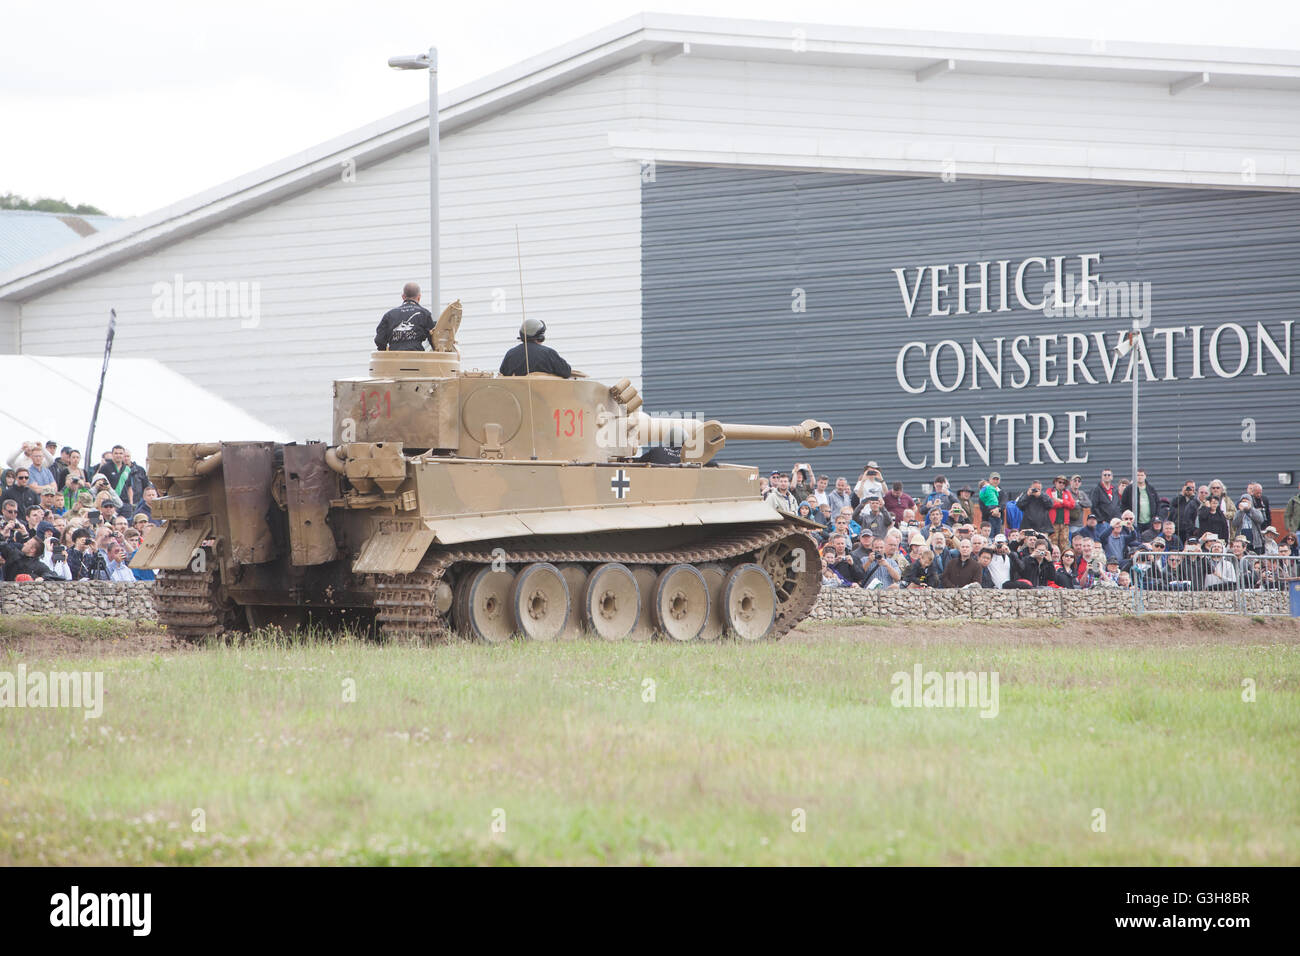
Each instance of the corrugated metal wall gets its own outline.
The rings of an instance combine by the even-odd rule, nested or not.
[[[1027,257],[1066,256],[1065,272],[1080,273],[1078,255],[1100,253],[1103,281],[1150,281],[1153,308],[1144,339],[1155,380],[1141,379],[1141,463],[1162,495],[1175,494],[1182,478],[1222,477],[1237,494],[1247,480],[1261,480],[1274,503],[1285,503],[1277,472],[1300,471],[1300,328],[1290,328],[1290,374],[1258,338],[1257,322],[1284,351],[1300,288],[1300,195],[1259,192],[1063,183],[891,177],[661,165],[642,189],[643,370],[647,411],[698,413],[723,420],[787,423],[820,416],[835,425],[836,441],[821,452],[770,443],[728,446],[724,458],[788,470],[796,459],[854,480],[870,458],[914,492],[940,471],[958,488],[996,470],[1018,491],[1032,478],[1079,472],[1093,485],[1102,465],[1129,474],[1131,387],[1124,358],[1109,381],[1093,335],[1102,331],[1108,350],[1130,318],[1048,317],[1021,307],[1012,291],[1009,312],[976,315],[978,292],[968,292],[969,315],[930,316],[930,277],[926,275],[911,319],[893,269],[903,267],[910,288],[918,266],[1008,260],[1010,276]],[[1019,415],[1013,465],[1008,463],[1007,422],[991,419],[990,465],[958,425],[939,453],[954,464],[935,466],[935,418],[965,418],[982,444],[983,416]],[[1224,323],[1238,323],[1248,335],[1249,360],[1240,375],[1220,378],[1211,364],[1210,337]],[[943,339],[955,341],[967,360],[960,387],[944,393],[930,379],[930,350]],[[1067,382],[1068,332],[1087,336],[1086,366],[1099,383]],[[992,387],[982,364],[973,390],[973,339],[993,358],[1002,337],[1003,388]],[[1057,464],[1033,439],[1034,413],[1051,415]],[[1233,372],[1241,357],[1235,330],[1226,330],[1215,349],[1224,371]],[[934,367],[946,387],[958,378],[956,348],[944,347]],[[1040,336],[1056,335],[1042,346],[1059,360],[1044,373],[1058,385],[1040,385]],[[1010,348],[1017,335],[1031,337],[1022,349],[1033,376],[1028,383]],[[1027,274],[1025,291],[1038,300],[1047,275],[1035,265]],[[1070,463],[1067,436],[1070,411],[1085,436]],[[900,350],[910,341],[924,344],[906,354],[902,373],[917,395],[906,392],[897,374]],[[897,446],[900,428],[911,416],[928,420],[908,427],[902,451],[916,468],[905,467]],[[1189,329],[1202,325],[1198,379]],[[990,267],[990,308],[998,308],[997,265]],[[1173,381],[1167,381],[1165,341],[1173,342]],[[956,310],[956,277],[950,270],[947,306]]]

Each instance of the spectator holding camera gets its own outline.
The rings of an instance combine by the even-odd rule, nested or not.
[[[1215,535],[1220,540],[1227,541],[1230,537],[1229,519],[1222,509],[1219,497],[1211,491],[1204,504],[1200,507],[1197,513],[1197,529],[1203,537],[1206,533]]]
[[[1141,537],[1134,525],[1134,514],[1126,509],[1121,516],[1112,519],[1108,526],[1100,534],[1099,539],[1104,549],[1106,556],[1116,558],[1122,566],[1126,565],[1130,554],[1141,546]]]
[[[1249,550],[1258,553],[1262,552],[1264,544],[1263,530],[1267,525],[1263,512],[1255,506],[1253,495],[1247,494],[1240,497],[1236,514],[1231,523],[1234,539],[1239,536],[1247,542]]]
[[[869,462],[854,489],[860,502],[873,495],[879,497],[883,500],[886,490],[886,486],[878,466],[875,462]]]
[[[1041,481],[1034,480],[1016,503],[1022,515],[1020,529],[1031,530],[1046,536],[1051,531],[1050,502],[1043,494]]]

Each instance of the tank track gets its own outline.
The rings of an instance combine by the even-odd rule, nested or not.
[[[785,539],[805,538],[809,557],[803,570],[791,577],[786,586],[786,599],[779,608],[770,639],[779,639],[808,614],[820,590],[821,576],[815,541],[798,527],[786,524],[737,530],[694,545],[655,551],[634,551],[587,549],[548,549],[512,550],[510,540],[480,543],[471,548],[431,551],[413,573],[375,576],[378,593],[375,602],[380,633],[386,638],[420,642],[435,642],[451,639],[450,621],[433,606],[437,586],[448,570],[459,564],[483,564],[492,562],[494,549],[503,548],[511,565],[547,562],[555,564],[616,562],[630,565],[699,564],[723,560],[753,553],[760,557],[770,548]]]
[[[160,571],[153,589],[153,601],[159,623],[164,626],[168,634],[190,641],[200,640],[231,626],[234,618],[233,608],[221,600],[219,579],[215,570],[200,572],[183,570],[179,571]]]

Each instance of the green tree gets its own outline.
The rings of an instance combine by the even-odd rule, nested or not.
[[[0,209],[9,210],[27,210],[82,215],[107,215],[100,208],[89,204],[79,204],[75,206],[62,199],[54,199],[43,197],[32,200],[14,193],[0,194]]]

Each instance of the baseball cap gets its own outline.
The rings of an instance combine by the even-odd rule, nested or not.
[[[989,480],[993,480],[995,479],[1000,480],[1000,473],[996,472],[992,472],[989,477]]]
[[[1119,565],[1119,560],[1114,557],[1109,557],[1106,562],[1106,566],[1114,565],[1117,566]]]
[[[995,535],[993,541],[1001,543],[1006,543],[1008,539],[1005,534],[1000,533]]]
[[[149,517],[143,513],[137,513],[132,520],[132,524],[137,524],[149,522]]]
[[[1278,535],[1278,532],[1274,526],[1268,526],[1263,533],[1266,534],[1270,534]]]

